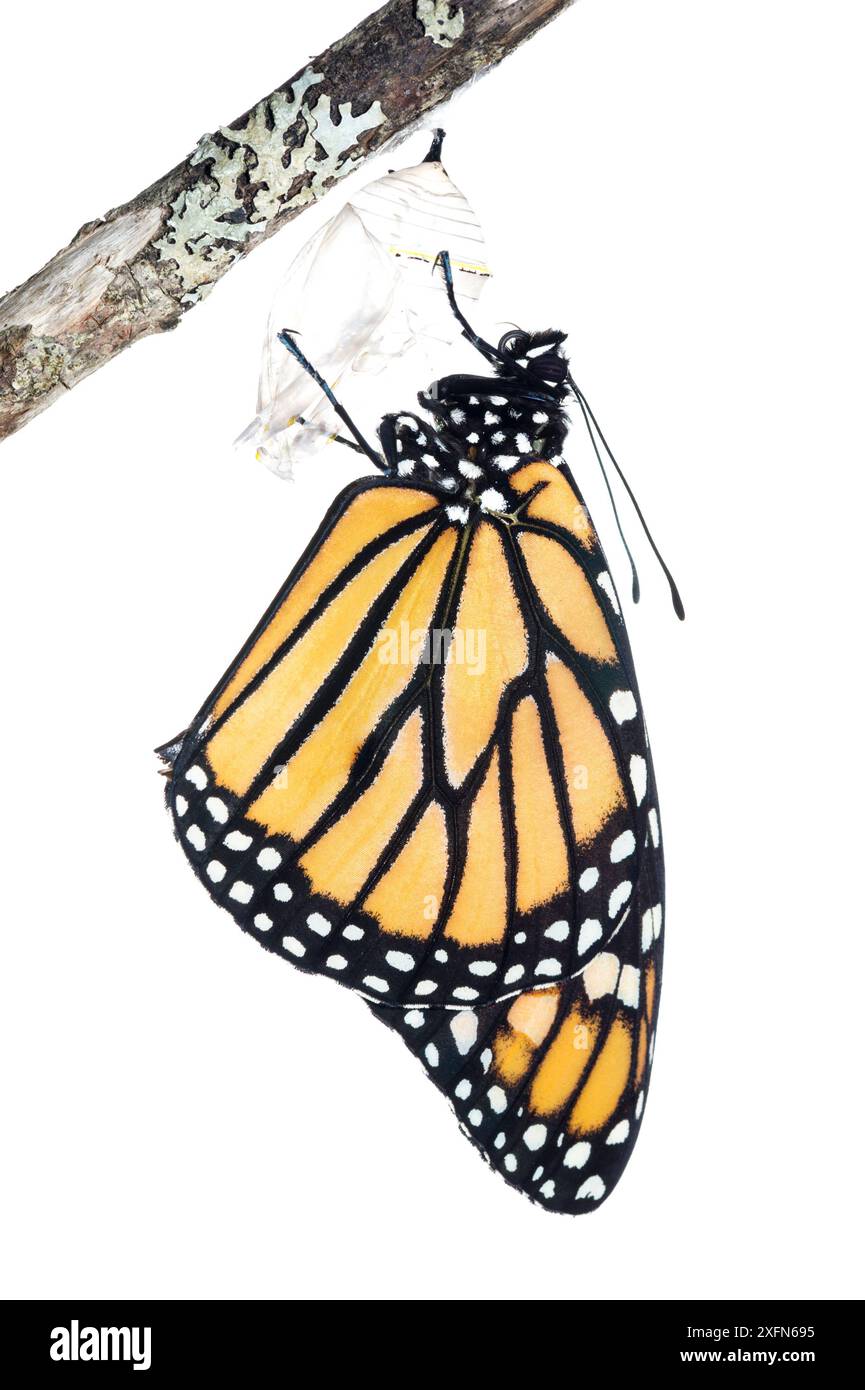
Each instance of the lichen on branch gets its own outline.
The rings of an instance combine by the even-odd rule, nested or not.
[[[290,206],[295,211],[318,198],[333,182],[351,172],[360,160],[359,138],[385,122],[385,114],[378,99],[360,114],[353,114],[353,102],[339,103],[339,121],[332,119],[332,98],[326,90],[324,76],[309,65],[285,90],[277,91],[257,104],[240,123],[221,127],[215,136],[205,136],[188,161],[196,180],[172,203],[164,235],[153,244],[160,259],[175,264],[181,281],[180,298],[185,307],[199,300],[255,236],[260,236],[266,223]],[[309,106],[309,92],[318,94],[314,105]]]
[[[240,118],[201,139],[191,155],[128,203],[83,227],[73,240],[27,282],[0,298],[0,439],[9,434],[140,337],[173,328],[237,262],[374,153],[413,126],[571,4],[572,0],[390,0]]]
[[[450,3],[449,0],[416,0],[416,15],[423,26],[425,35],[434,43],[445,48],[450,47],[462,36],[465,26],[465,18],[462,6]]]

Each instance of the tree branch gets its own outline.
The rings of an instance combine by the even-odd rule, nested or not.
[[[503,57],[573,1],[561,0],[391,0],[244,115],[201,140],[192,155],[134,199],[84,227],[39,273],[0,300],[0,439],[14,431],[127,346],[145,335],[173,328],[233,265],[381,148]]]

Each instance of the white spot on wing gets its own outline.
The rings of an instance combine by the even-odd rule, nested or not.
[[[618,989],[618,997],[622,1003],[629,1007],[636,1008],[639,1001],[639,986],[640,972],[636,967],[630,964],[626,964],[622,968]]]
[[[363,978],[363,984],[379,993],[386,993],[389,987],[387,981],[377,976],[370,975]]]
[[[633,754],[630,760],[630,777],[634,789],[637,805],[641,804],[645,796],[647,787],[647,766],[644,758],[637,754]]]
[[[260,851],[257,857],[257,864],[263,869],[268,871],[277,869],[282,861],[282,857],[277,850],[271,847],[266,847]]]
[[[654,909],[649,908],[643,914],[641,928],[641,947],[644,952],[648,950],[652,946],[654,938],[653,915]]]
[[[469,963],[469,972],[478,976],[488,976],[496,972],[497,966],[494,961],[480,960]]]
[[[225,837],[224,842],[225,846],[234,851],[244,851],[251,845],[252,841],[251,837],[238,830],[233,830]]]
[[[405,972],[412,970],[416,963],[414,957],[406,952],[391,950],[386,953],[386,960],[389,965],[398,970]]]
[[[488,1090],[487,1096],[490,1106],[494,1113],[499,1114],[503,1113],[507,1106],[507,1098],[505,1092],[501,1086],[495,1085]]]
[[[589,1199],[598,1200],[604,1195],[605,1189],[605,1185],[602,1179],[599,1175],[593,1175],[586,1180],[577,1191],[576,1196],[577,1200],[584,1199]]]
[[[578,939],[578,953],[582,956],[603,934],[603,929],[599,920],[589,918],[584,921],[581,926]]]
[[[542,1147],[547,1135],[547,1129],[545,1125],[541,1124],[534,1124],[527,1129],[523,1136],[523,1141],[528,1148],[532,1151],[536,1151]]]
[[[609,703],[610,709],[617,723],[622,724],[634,718],[637,713],[636,701],[631,691],[627,690],[617,690],[611,697]]]
[[[478,1033],[478,1020],[476,1014],[470,1010],[463,1010],[456,1014],[450,1021],[450,1030],[460,1055],[465,1056],[475,1044]]]
[[[610,851],[610,859],[612,863],[617,863],[627,858],[634,852],[636,845],[635,837],[632,831],[628,829],[620,834],[613,842]]]
[[[585,1166],[591,1153],[591,1144],[585,1141],[580,1141],[567,1150],[562,1161],[564,1166],[568,1168],[575,1168],[579,1169]]]
[[[586,968],[582,976],[587,996],[592,1001],[610,994],[615,990],[618,980],[620,964],[618,957],[611,952],[604,952],[595,957]]]
[[[610,918],[615,918],[621,909],[631,896],[632,888],[631,882],[626,880],[619,883],[610,895],[608,910]]]
[[[544,935],[548,938],[561,942],[567,939],[570,931],[569,924],[563,920],[554,923],[546,929]]]
[[[657,941],[660,934],[663,921],[663,908],[659,902],[652,908],[647,908],[642,915],[642,928],[640,940],[641,947],[647,952],[653,941]]]
[[[597,583],[607,596],[616,614],[620,616],[621,612],[618,600],[612,580],[608,572],[604,571],[597,576]]]

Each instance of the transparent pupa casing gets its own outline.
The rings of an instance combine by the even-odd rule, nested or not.
[[[438,134],[427,158],[418,165],[395,171],[365,186],[305,244],[290,265],[273,299],[263,346],[256,416],[237,441],[254,445],[259,459],[280,476],[291,477],[295,466],[315,454],[341,427],[333,408],[300,365],[277,340],[278,332],[287,326],[351,413],[369,393],[370,377],[409,357],[422,356],[433,375],[442,349],[452,345],[460,331],[449,306],[442,279],[432,271],[442,246],[450,250],[456,294],[475,301],[490,275],[486,262],[484,237],[475,213],[442,166]],[[413,361],[406,370],[422,375],[422,364]]]

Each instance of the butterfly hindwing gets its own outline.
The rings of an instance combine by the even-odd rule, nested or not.
[[[551,1210],[574,1213],[593,1209],[610,1194],[628,1162],[642,1121],[653,1056],[662,962],[663,866],[658,828],[651,834],[633,912],[604,950],[581,973],[560,985],[533,990],[508,1001],[463,1011],[373,1008],[380,1020],[400,1034],[454,1110],[464,1134],[508,1182]]]

